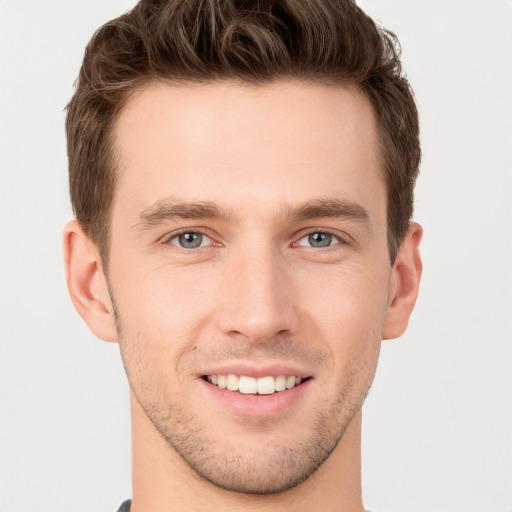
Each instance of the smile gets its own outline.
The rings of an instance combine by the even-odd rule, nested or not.
[[[266,376],[258,378],[248,376],[231,374],[221,374],[217,375],[208,375],[204,378],[212,384],[222,389],[226,389],[230,391],[237,392],[244,394],[253,394],[268,395],[294,388],[306,380],[300,377],[279,375],[280,376]]]

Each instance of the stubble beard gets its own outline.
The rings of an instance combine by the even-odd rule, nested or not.
[[[172,403],[172,399],[162,400],[165,393],[154,393],[159,389],[141,356],[144,347],[136,353],[134,349],[125,351],[124,335],[112,292],[111,295],[122,358],[132,392],[147,417],[170,449],[177,454],[199,478],[219,488],[233,492],[257,495],[265,495],[282,493],[299,485],[311,477],[328,458],[339,443],[351,421],[360,410],[372,384],[376,369],[381,339],[374,335],[374,344],[351,365],[349,371],[338,379],[337,388],[339,392],[330,405],[325,399],[309,416],[315,418],[309,436],[292,446],[285,446],[281,443],[269,443],[264,439],[260,446],[252,450],[247,446],[242,446],[237,449],[219,447],[218,442],[209,435],[207,428],[197,424],[195,418],[185,411],[180,404]],[[253,425],[265,437],[264,420]]]
[[[148,418],[165,441],[170,449],[177,453],[196,475],[217,487],[234,492],[259,495],[281,493],[299,485],[310,477],[328,458],[339,442],[351,420],[359,408],[350,411],[340,424],[334,426],[331,414],[316,413],[317,418],[309,436],[304,440],[292,446],[285,446],[266,440],[264,430],[257,450],[248,446],[222,448],[208,433],[205,428],[194,426],[194,418],[184,416],[178,405],[170,409],[168,415],[161,415],[152,407],[145,407],[136,396]],[[253,425],[249,427],[263,431],[264,427]]]
[[[163,400],[151,392],[151,388],[138,379],[138,386],[129,378],[132,391],[147,417],[172,451],[178,454],[195,475],[219,488],[234,492],[257,495],[281,493],[297,486],[312,476],[328,458],[339,443],[352,419],[360,410],[371,385],[374,373],[373,369],[370,379],[362,388],[355,374],[345,375],[343,382],[338,382],[340,391],[334,403],[322,402],[308,417],[314,419],[309,434],[304,438],[286,446],[272,438],[268,433],[274,426],[264,423],[269,420],[247,420],[247,430],[253,434],[252,440],[257,440],[252,447],[242,440],[237,447],[214,438],[208,431],[208,427],[202,425],[180,403],[171,403],[170,399]],[[260,438],[254,436],[255,431],[260,433]]]

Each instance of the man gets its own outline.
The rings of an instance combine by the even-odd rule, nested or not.
[[[131,12],[104,25],[89,43],[67,119],[70,189],[76,219],[66,226],[64,241],[68,286],[75,306],[96,336],[119,344],[130,386],[133,442],[133,498],[119,510],[135,512],[199,511],[204,509],[362,511],[360,472],[361,408],[375,373],[381,340],[400,336],[405,330],[416,299],[421,272],[419,250],[422,228],[412,221],[413,191],[420,158],[417,111],[408,84],[402,76],[393,40],[349,0],[233,2],[163,1],[141,1]]]

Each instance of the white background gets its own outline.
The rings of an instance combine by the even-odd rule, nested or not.
[[[407,334],[399,340],[385,342],[375,383],[365,407],[363,441],[363,477],[365,505],[377,512],[512,512],[512,157],[512,4],[511,0],[364,0],[359,3],[377,20],[398,34],[404,49],[405,66],[416,93],[420,108],[424,157],[417,192],[416,219],[424,225],[424,276],[420,297]],[[63,110],[71,96],[86,42],[99,25],[134,5],[126,0],[0,0],[1,117],[0,238],[0,512],[113,512],[131,493],[128,391],[116,346],[95,339],[75,312],[67,296],[61,261],[60,239],[63,225],[72,216],[68,202]]]

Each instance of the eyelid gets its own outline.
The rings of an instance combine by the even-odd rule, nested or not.
[[[337,239],[339,243],[329,246],[328,246],[323,249],[327,249],[339,245],[349,245],[351,238],[348,234],[340,232],[337,230],[326,228],[309,228],[302,230],[298,233],[294,237],[296,241],[292,243],[292,246],[299,246],[299,242],[304,238],[312,234],[317,233],[323,233],[331,235]],[[308,247],[304,246],[300,245],[302,247]]]
[[[297,246],[301,239],[313,233],[325,233],[331,235],[337,239],[339,243],[325,248],[327,249],[336,245],[349,245],[353,240],[351,236],[346,233],[336,230],[328,228],[307,228],[300,231],[294,235],[294,241],[291,245],[292,247]],[[211,233],[210,229],[198,227],[188,227],[175,230],[162,236],[157,242],[165,245],[170,243],[173,238],[185,233],[198,233],[210,239],[211,243],[206,246],[200,247],[195,250],[202,249],[211,246],[220,246],[223,244],[215,239],[219,238]],[[175,247],[181,248],[180,247],[175,245]],[[190,249],[185,250],[190,251]]]
[[[218,243],[210,231],[204,228],[193,227],[191,228],[181,228],[166,234],[157,241],[157,242],[165,245],[170,244],[180,249],[190,252],[191,249],[182,248],[174,244],[171,244],[171,240],[185,233],[195,233],[200,234],[206,237],[212,242],[207,245],[202,247],[197,248],[194,250],[203,249],[210,246],[221,245],[219,241]]]

